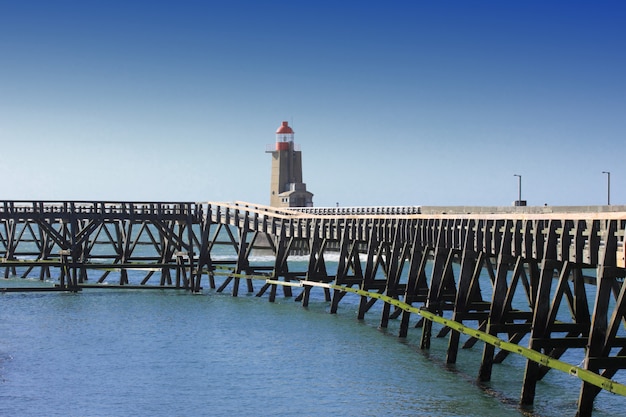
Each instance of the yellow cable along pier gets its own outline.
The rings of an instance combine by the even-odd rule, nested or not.
[[[277,280],[267,279],[267,276],[257,275],[235,274],[231,272],[221,272],[211,271],[211,275],[221,275],[239,278],[263,280],[268,284],[294,287],[311,286],[332,289],[378,299],[406,311],[417,314],[431,321],[448,327],[460,333],[465,334],[512,353],[518,354],[532,361],[568,374],[616,395],[626,396],[626,386],[590,371],[550,357],[534,350],[508,342],[482,331],[465,326],[460,323],[440,316],[379,293],[370,292],[345,286],[308,281],[289,282]]]

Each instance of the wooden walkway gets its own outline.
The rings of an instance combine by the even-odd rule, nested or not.
[[[30,202],[0,201],[0,265],[6,278],[15,276],[56,282],[54,287],[21,286],[23,290],[47,289],[78,291],[84,288],[148,288],[201,290],[203,276],[216,291],[230,290],[235,297],[244,283],[247,291],[274,300],[280,288],[287,297],[297,290],[296,300],[308,305],[312,289],[321,288],[333,314],[349,288],[360,291],[359,319],[363,317],[382,296],[407,306],[419,306],[423,314],[446,318],[463,327],[443,326],[434,336],[448,338],[447,363],[456,363],[459,346],[468,349],[484,338],[462,336],[461,328],[475,329],[510,344],[526,343],[524,347],[557,360],[567,351],[579,351],[584,359],[580,368],[608,378],[606,385],[581,382],[578,416],[591,416],[595,397],[603,389],[620,392],[610,387],[610,378],[626,366],[626,336],[624,330],[626,304],[624,231],[626,227],[626,211],[588,210],[497,210],[464,208],[456,212],[415,207],[344,210],[284,210],[244,203],[66,202]],[[421,348],[428,349],[433,333],[433,322],[387,301],[382,307],[380,327],[387,327],[390,320],[399,319],[399,336],[404,338],[413,327],[421,328]],[[537,383],[552,369],[540,360],[527,360],[520,404],[533,404]],[[484,343],[478,380],[489,382],[493,365],[504,361],[511,352],[491,343]],[[295,271],[290,259],[296,253],[308,258],[305,269]],[[271,262],[255,262],[255,250],[270,254]],[[143,275],[135,282],[128,278],[131,270]],[[227,248],[231,256],[219,256]],[[335,263],[326,260],[331,252]]]

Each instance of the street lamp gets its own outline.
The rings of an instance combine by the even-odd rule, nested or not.
[[[610,205],[610,172],[608,171],[604,171],[601,173],[606,174],[607,174],[607,205]]]
[[[521,192],[521,186],[522,176],[518,174],[514,174],[515,177],[518,177],[518,199],[515,205],[517,206],[521,206],[522,205]]]

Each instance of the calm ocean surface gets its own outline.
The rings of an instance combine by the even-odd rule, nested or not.
[[[483,345],[460,351],[457,365],[448,369],[444,363],[447,338],[434,339],[430,351],[419,350],[420,329],[411,329],[407,340],[397,339],[397,320],[385,331],[378,329],[380,306],[361,321],[356,320],[358,298],[349,294],[341,301],[338,315],[330,315],[321,290],[315,291],[308,309],[281,294],[273,304],[267,298],[244,295],[237,297],[207,289],[197,296],[181,291],[86,290],[78,294],[50,293],[0,293],[0,416],[198,416],[227,415],[250,416],[524,416],[517,406],[525,363],[520,357],[509,357],[504,364],[495,366],[489,389],[474,384]],[[538,386],[534,412],[536,416],[574,416],[580,384],[577,379],[553,370]],[[597,398],[595,416],[624,416],[625,398],[603,393]],[[0,286],[24,284],[23,279],[0,280]]]

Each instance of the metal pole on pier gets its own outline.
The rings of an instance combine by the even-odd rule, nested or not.
[[[604,171],[601,173],[606,174],[607,174],[607,205],[610,205],[610,172],[608,171]]]

